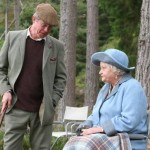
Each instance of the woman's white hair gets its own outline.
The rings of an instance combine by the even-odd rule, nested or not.
[[[118,68],[117,67],[110,64],[107,64],[117,76],[121,76],[125,74],[126,72],[125,71]]]

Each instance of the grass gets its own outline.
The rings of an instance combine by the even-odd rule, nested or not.
[[[62,150],[65,144],[68,140],[68,138],[66,137],[61,137],[56,143],[53,148],[53,150]],[[57,138],[52,138],[52,144],[56,139]]]
[[[29,141],[28,135],[25,135],[24,137],[23,146],[23,150],[30,150]],[[3,144],[4,140],[3,142],[4,132],[2,131],[0,131],[0,150],[3,150]]]
[[[59,138],[59,139],[55,144],[53,148],[53,150],[62,150],[65,144],[68,140],[68,138],[66,137],[63,137]],[[59,124],[55,124],[53,127],[53,131],[55,132],[64,131],[65,129],[63,128],[65,127]],[[52,137],[52,139],[51,143],[53,144],[55,142],[56,138],[54,137]]]
[[[66,137],[62,137],[64,138],[61,138],[58,140],[53,148],[53,150],[62,150],[65,144],[68,140],[68,138]],[[27,133],[24,137],[23,146],[23,150],[30,150],[29,140],[29,136]],[[3,140],[4,132],[2,131],[0,131],[0,150],[3,150]],[[56,139],[56,138],[53,137],[52,140],[52,145]]]
[[[4,132],[0,131],[0,150],[3,150],[3,133]]]

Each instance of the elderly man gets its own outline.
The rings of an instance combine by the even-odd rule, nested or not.
[[[4,150],[22,150],[22,145],[23,137],[26,132],[28,125],[30,128],[30,144],[32,150],[48,150],[50,146],[53,119],[56,107],[58,102],[62,96],[66,83],[66,72],[64,62],[64,48],[62,43],[56,39],[48,35],[51,31],[52,27],[58,25],[57,13],[51,5],[47,3],[42,3],[37,6],[34,14],[32,17],[32,25],[27,29],[19,31],[10,31],[7,36],[0,52],[0,93],[2,96],[2,112],[7,106],[8,108],[5,117],[5,127],[4,146]]]

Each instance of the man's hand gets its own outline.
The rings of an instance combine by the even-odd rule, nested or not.
[[[5,92],[2,98],[2,106],[1,113],[5,111],[6,108],[11,106],[12,100],[12,94],[8,91],[9,92]]]

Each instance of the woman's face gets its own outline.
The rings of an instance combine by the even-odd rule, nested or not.
[[[105,82],[112,84],[115,82],[116,82],[115,79],[116,76],[109,65],[107,63],[101,62],[100,63],[100,70],[99,75],[100,73],[101,79],[104,83]]]

